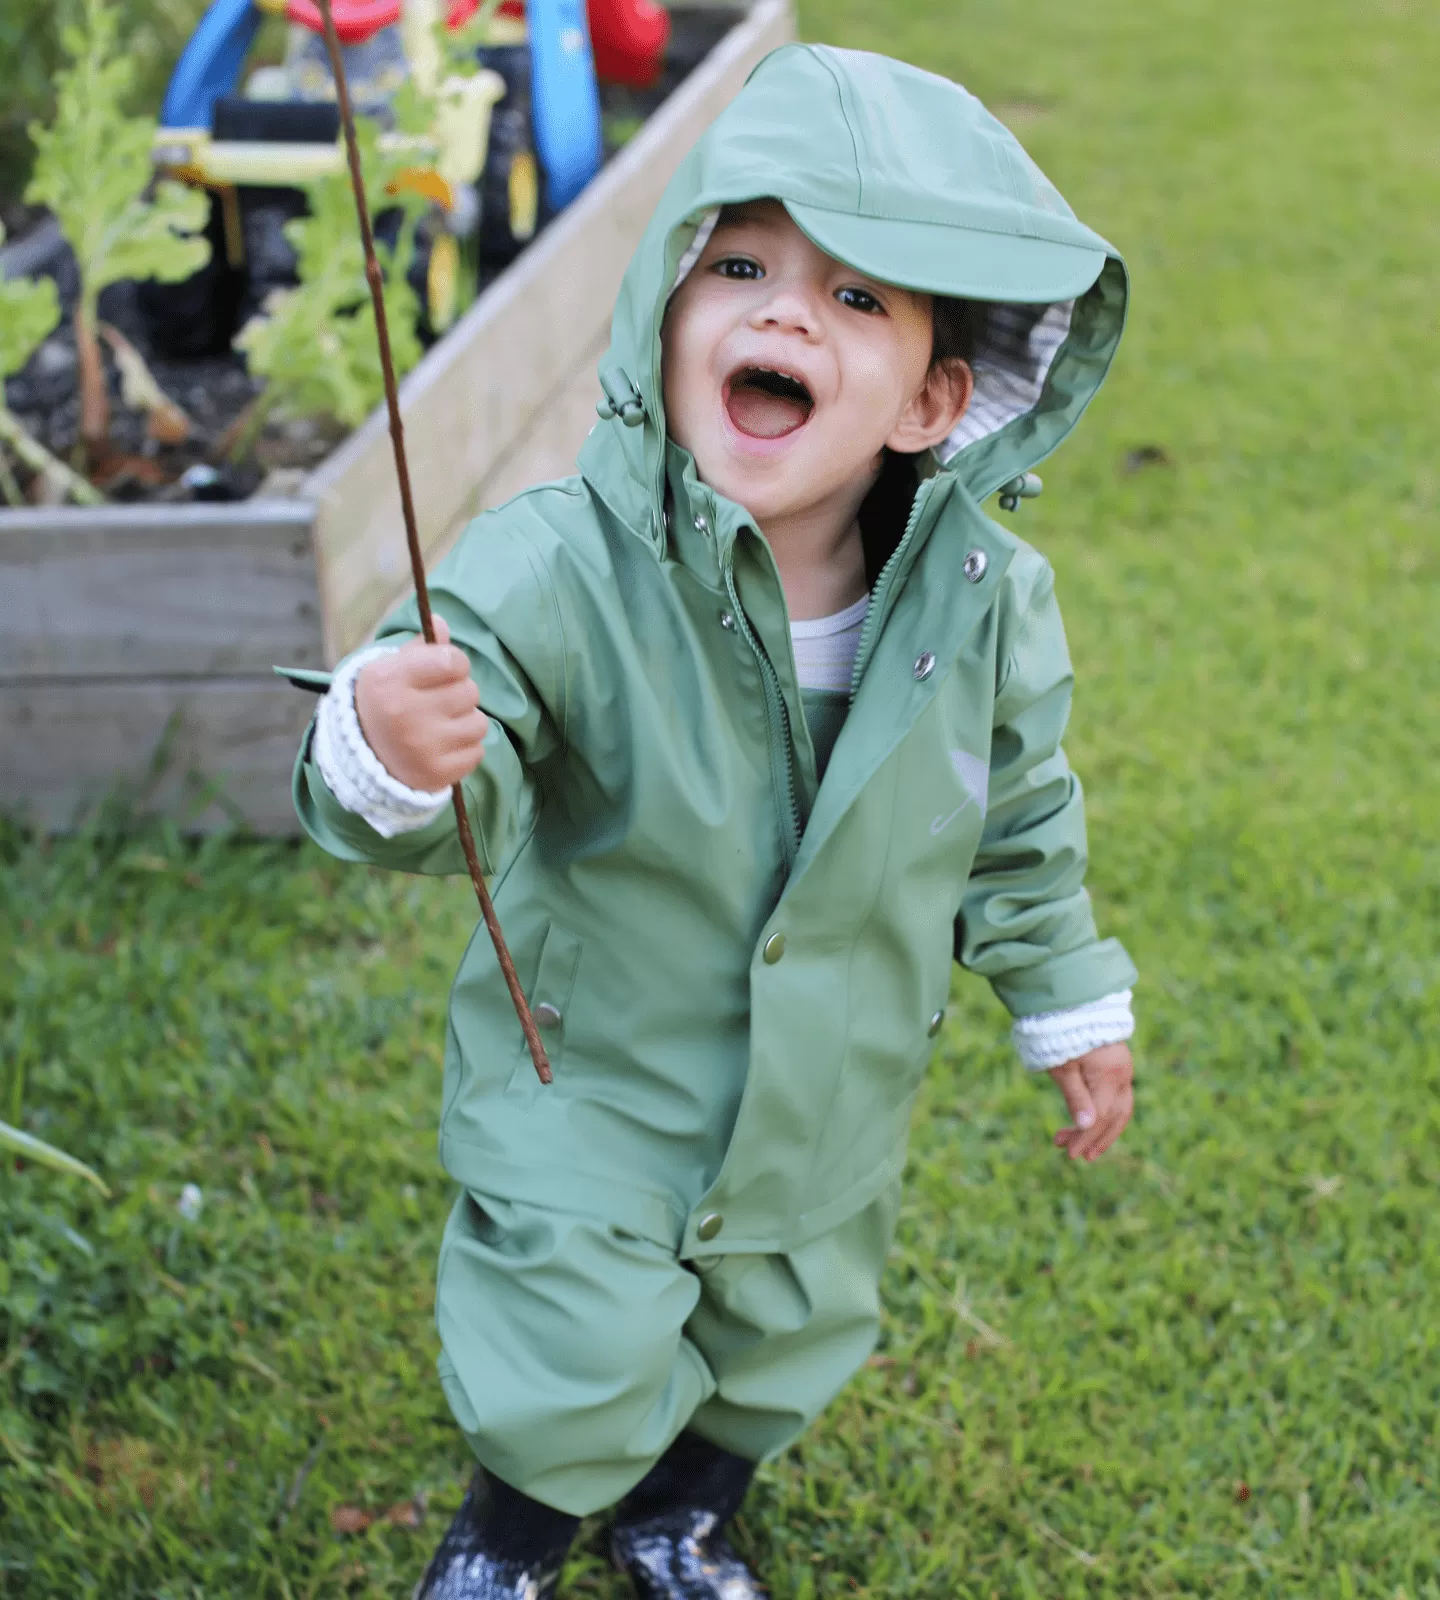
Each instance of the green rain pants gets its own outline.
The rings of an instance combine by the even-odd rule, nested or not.
[[[841,1227],[786,1254],[737,1254],[684,1262],[673,1248],[585,1217],[463,1191],[449,1219],[438,1270],[437,1323],[443,1348],[438,1367],[449,1405],[482,1466],[529,1496],[570,1514],[586,1515],[613,1504],[638,1482],[686,1427],[739,1456],[757,1461],[782,1449],[805,1429],[873,1350],[879,1323],[879,1280],[899,1206],[898,1182]]]

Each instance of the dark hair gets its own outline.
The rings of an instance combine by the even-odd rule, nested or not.
[[[931,358],[931,368],[956,358],[972,363],[983,323],[982,307],[975,302],[936,294],[933,298],[933,334]]]

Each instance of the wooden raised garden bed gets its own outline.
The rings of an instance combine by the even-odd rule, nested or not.
[[[377,411],[307,478],[295,498],[213,504],[0,511],[0,811],[46,829],[67,829],[113,794],[139,813],[159,813],[201,830],[237,821],[262,834],[294,833],[288,777],[312,702],[272,675],[272,664],[331,665],[365,638],[410,585],[386,422]],[[567,473],[595,416],[596,371],[621,277],[661,192],[681,159],[767,52],[794,36],[791,0],[759,0],[737,10],[737,23],[592,183],[491,286],[403,383],[402,398],[421,536],[430,562],[445,551],[471,517],[534,482]]]

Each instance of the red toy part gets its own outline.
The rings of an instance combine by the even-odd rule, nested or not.
[[[587,0],[588,23],[597,77],[602,81],[640,88],[650,87],[659,76],[670,34],[670,18],[664,7],[651,0]],[[525,14],[523,0],[502,0],[497,15],[512,20],[522,20]]]
[[[587,0],[588,21],[597,77],[603,81],[639,88],[650,87],[659,76],[670,34],[670,19],[667,11],[653,0]]]
[[[401,0],[332,0],[332,10],[338,36],[344,45],[363,43],[381,29],[395,24],[401,19]],[[288,19],[318,34],[324,31],[320,9],[315,0],[287,0],[286,13]],[[451,0],[447,17],[448,27],[458,28],[478,10],[479,0]]]

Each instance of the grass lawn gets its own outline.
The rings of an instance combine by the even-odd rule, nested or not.
[[[764,1469],[740,1531],[779,1600],[822,1597],[1349,1596],[1440,1600],[1440,1247],[1433,1215],[1440,1176],[1440,819],[1435,264],[1440,257],[1440,11],[1421,2],[1037,0],[809,0],[809,36],[886,49],[965,79],[1010,119],[1082,215],[1121,244],[1136,274],[1134,321],[1114,379],[1020,523],[1057,566],[1080,680],[1070,753],[1089,786],[1098,910],[1142,967],[1139,1114],[1115,1156],[1075,1172],[1046,1147],[1059,1101],[1013,1068],[998,1007],[962,978],[918,1121],[881,1353],[798,1448]],[[432,1259],[450,1191],[433,1155],[444,991],[472,917],[467,888],[339,869],[313,851],[222,842],[29,843],[11,834],[0,851],[0,1111],[101,1166],[116,1198],[32,1169],[0,1173],[0,1593],[8,1598],[407,1596],[468,1470],[432,1374]],[[621,1600],[592,1532],[562,1592]],[[176,1209],[187,1182],[204,1192],[193,1221]],[[1147,446],[1164,460],[1126,471]]]

